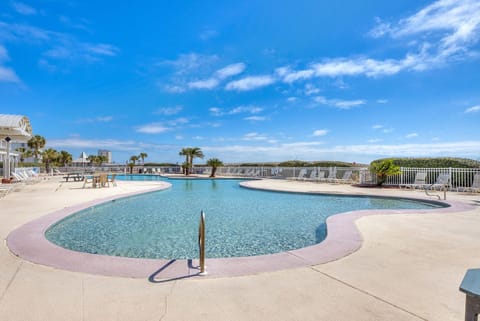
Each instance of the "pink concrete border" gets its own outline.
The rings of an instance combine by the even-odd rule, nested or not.
[[[117,199],[169,188],[164,186],[146,191],[125,194],[104,198],[63,209],[30,222],[11,232],[7,238],[7,245],[12,253],[31,262],[69,271],[111,276],[138,278],[148,278],[153,282],[162,282],[170,280],[198,276],[198,260],[177,260],[143,259],[107,256],[73,251],[58,246],[48,241],[44,236],[45,231],[53,224],[65,217],[86,208]],[[319,244],[295,250],[275,254],[249,257],[207,259],[207,270],[210,277],[233,276],[246,275],[320,264],[339,259],[352,253],[359,249],[362,243],[362,238],[354,222],[361,217],[373,215],[416,213],[414,214],[451,213],[472,210],[473,206],[459,202],[446,202],[450,207],[427,210],[365,210],[348,212],[334,215],[327,219],[327,238]]]

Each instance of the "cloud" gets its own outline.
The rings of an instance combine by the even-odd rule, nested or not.
[[[369,138],[368,143],[377,143],[382,141],[382,139],[374,138],[376,139],[370,139]]]
[[[410,133],[405,136],[405,138],[410,139],[410,138],[414,138],[419,136],[418,133],[412,132],[414,133]]]
[[[372,126],[372,129],[380,129],[384,127],[385,126],[378,124],[376,124]]]
[[[239,80],[229,82],[225,88],[226,90],[247,91],[267,86],[275,82],[274,78],[268,75],[263,75],[259,76],[251,76],[243,78]]]
[[[314,94],[318,94],[320,91],[321,90],[317,88],[311,84],[306,84],[305,87],[305,95],[310,96]]]
[[[176,106],[174,107],[163,107],[156,110],[153,114],[160,115],[170,116],[173,115],[180,113],[183,109],[183,107],[181,106]]]
[[[246,66],[244,63],[235,63],[237,64],[232,64],[220,69],[216,71],[216,75],[219,79],[223,79],[240,74],[241,73],[245,70]]]
[[[268,119],[264,116],[248,116],[250,117],[245,117],[244,120],[253,121],[264,121]]]
[[[13,69],[6,67],[2,65],[4,61],[8,61],[9,60],[9,56],[7,51],[5,47],[1,45],[0,46],[0,82],[4,82],[21,83],[20,79],[17,75]]]
[[[14,10],[18,13],[24,15],[35,15],[37,12],[38,11],[34,8],[21,2],[12,2],[11,4]]]
[[[218,86],[219,82],[217,79],[213,78],[208,78],[210,79],[201,80],[190,82],[188,83],[188,87],[194,89],[212,89]]]
[[[173,68],[176,75],[187,76],[185,75],[190,75],[193,73],[198,73],[198,72],[206,69],[210,69],[212,65],[218,61],[218,56],[214,55],[205,55],[194,53],[187,54],[180,54],[176,60],[165,60],[161,61],[156,64],[158,66],[168,66]]]
[[[377,99],[376,102],[380,104],[384,104],[388,103],[388,100],[386,99]]]
[[[252,133],[248,133],[243,136],[242,140],[249,141],[263,141],[268,140],[268,137],[266,135],[255,133],[257,132],[250,132]]]
[[[312,135],[317,137],[319,136],[323,136],[327,135],[329,131],[326,129],[321,129],[319,130],[315,130]]]
[[[256,106],[251,105],[253,106],[239,106],[234,108],[227,111],[225,111],[221,108],[213,107],[209,109],[210,113],[214,116],[233,115],[237,114],[246,113],[255,114],[259,113],[263,111],[263,108]]]
[[[171,128],[166,127],[163,125],[159,123],[149,123],[151,124],[147,124],[137,127],[136,130],[138,132],[148,134],[158,134],[166,132],[171,130]]]
[[[205,41],[215,37],[218,36],[218,32],[216,30],[210,29],[206,29],[202,31],[199,36],[200,39]]]
[[[79,120],[75,121],[78,123],[87,123],[104,122],[110,122],[115,118],[112,116],[97,116],[99,117],[79,119]]]
[[[465,113],[473,113],[480,112],[480,105],[476,105],[476,106],[471,107],[465,110]]]
[[[358,106],[366,104],[366,100],[358,99],[360,100],[348,100],[332,99],[328,99],[322,96],[318,96],[314,98],[314,101],[321,104],[333,106],[340,109],[349,109]]]

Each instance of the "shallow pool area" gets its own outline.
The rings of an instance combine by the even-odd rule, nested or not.
[[[85,209],[62,220],[51,226],[46,232],[47,239],[60,246],[75,251],[113,256],[140,258],[185,259],[198,257],[197,237],[200,210],[204,210],[206,214],[207,228],[206,250],[209,258],[243,257],[277,253],[301,248],[319,243],[327,236],[326,220],[329,216],[339,213],[364,209],[430,209],[442,206],[433,203],[402,199],[376,197],[300,194],[262,191],[246,189],[239,186],[239,180],[200,180],[184,179],[182,180],[167,180],[173,185],[170,189],[116,200]]]

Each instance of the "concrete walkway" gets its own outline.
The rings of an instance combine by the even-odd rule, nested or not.
[[[447,198],[476,206],[473,210],[459,213],[382,215],[363,217],[356,222],[364,241],[360,250],[339,260],[321,265],[246,276],[201,279],[200,277],[166,282],[92,275],[65,271],[31,263],[12,255],[4,242],[0,248],[0,320],[232,320],[463,320],[464,296],[457,290],[467,268],[480,267],[480,195],[448,193]],[[32,220],[63,208],[105,197],[150,189],[158,184],[154,182],[118,182],[118,187],[101,189],[81,189],[82,183],[73,182],[62,183],[55,178],[37,184],[25,185],[17,192],[13,192],[0,200],[0,235],[4,241],[11,231]],[[249,182],[260,188],[314,192],[354,193],[428,198],[420,191],[355,188],[350,186],[276,180]]]

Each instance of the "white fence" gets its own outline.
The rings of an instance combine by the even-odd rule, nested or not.
[[[401,167],[401,174],[388,177],[384,185],[393,186],[397,186],[409,184],[414,184],[417,173],[425,173],[426,177],[425,184],[434,184],[440,174],[446,174],[450,177],[449,188],[451,190],[459,190],[459,189],[471,187],[474,179],[475,174],[480,174],[480,168],[411,168]],[[376,184],[376,176],[367,169],[360,175],[360,184]]]

